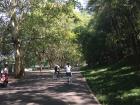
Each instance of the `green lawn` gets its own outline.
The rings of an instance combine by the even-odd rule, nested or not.
[[[81,69],[83,75],[85,76],[90,87],[95,94],[97,98],[100,102],[103,105],[140,105],[140,73],[135,67],[123,66],[109,66],[105,67],[97,67],[92,69],[84,68]]]

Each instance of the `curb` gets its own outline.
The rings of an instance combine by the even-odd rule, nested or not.
[[[96,100],[94,101],[96,101],[98,105],[102,105],[100,103],[93,93],[93,92],[88,85],[87,82],[86,78],[83,76],[81,72],[80,73],[82,76],[83,81],[85,81],[85,84],[88,90],[89,91],[92,98]]]

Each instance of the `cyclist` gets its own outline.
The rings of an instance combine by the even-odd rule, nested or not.
[[[60,66],[59,65],[55,65],[54,70],[55,70],[54,74],[55,74],[57,78],[59,78],[60,70]]]

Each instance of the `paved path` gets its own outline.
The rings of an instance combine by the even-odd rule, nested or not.
[[[66,80],[67,79],[62,78],[58,80],[53,80],[52,77],[52,72],[48,71],[49,72],[41,72],[43,73],[35,72],[30,72],[26,73],[26,77],[20,80],[15,81],[12,79],[9,81],[11,82],[9,86],[6,88],[0,88],[0,105],[99,105],[95,97],[92,95],[91,94],[88,89],[85,81],[82,77],[80,73],[81,72],[75,71],[73,74],[73,83],[69,85]]]

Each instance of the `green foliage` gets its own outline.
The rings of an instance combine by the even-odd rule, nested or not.
[[[57,63],[63,65],[67,62],[78,63],[81,57],[77,44],[74,42],[75,38],[75,32],[74,34],[73,30],[75,27],[75,23],[74,23],[77,18],[74,12],[73,11],[73,3],[69,1],[65,4],[58,2],[53,1],[49,2],[41,1],[36,1],[32,2],[32,7],[30,13],[26,15],[26,17],[23,23],[22,24],[20,32],[20,36],[23,42],[22,47],[24,50],[25,56],[25,60],[28,66],[35,62],[36,62],[37,65],[39,62],[43,62],[47,60],[50,65],[54,65],[52,64]]]
[[[89,66],[94,66],[94,64],[111,64],[117,62],[126,56],[133,55],[138,56],[140,52],[139,47],[140,42],[139,37],[139,26],[140,28],[139,19],[140,15],[139,8],[139,2],[135,0],[134,1],[128,0],[101,0],[89,0],[89,7],[90,12],[93,11],[92,18],[89,23],[87,27],[82,28],[80,29],[85,31],[80,31],[79,36],[79,41],[82,46],[82,50],[84,54],[84,56]],[[139,60],[136,61],[140,62]]]
[[[125,66],[124,67],[124,62],[120,62],[118,65],[102,67],[96,67],[92,69],[82,69],[82,72],[84,76],[85,76],[90,87],[93,91],[98,99],[102,105],[139,105],[140,103],[140,99],[139,101],[140,95],[140,85],[139,81],[140,77],[138,73],[137,72],[137,68],[132,66],[127,66],[130,64],[125,64]]]
[[[4,36],[6,37],[2,37],[1,41],[1,45],[0,46],[1,50],[0,51],[2,55],[10,55],[11,54],[13,50],[13,46],[11,40],[11,38],[7,35]]]
[[[0,46],[2,54],[6,55],[10,53],[15,50],[17,43],[12,43],[19,39],[19,43],[20,47],[19,48],[22,59],[24,63],[25,67],[27,67],[31,66],[35,64],[40,64],[43,62],[48,61],[48,64],[53,65],[54,63],[58,63],[63,66],[66,62],[70,62],[73,64],[79,63],[81,59],[81,53],[79,49],[79,47],[76,42],[76,35],[74,31],[75,27],[77,27],[77,26],[79,19],[78,15],[74,12],[74,9],[77,4],[77,0],[69,0],[67,1],[63,0],[59,1],[55,0],[39,0],[23,1],[25,0],[5,1],[4,0],[0,2],[3,7],[1,5],[1,9],[0,12],[4,12],[7,19],[6,21],[0,21],[2,23],[0,29],[5,30],[0,32],[4,35],[1,38]],[[13,5],[17,3],[18,2],[17,6],[16,8],[10,7]],[[12,5],[9,4],[11,3]],[[18,14],[15,13],[17,12]]]
[[[87,27],[79,27],[79,34],[78,39],[80,46],[81,44],[83,54],[88,65],[88,67],[95,67],[92,69],[86,68],[82,69],[83,76],[84,74],[90,87],[94,92],[99,101],[104,105],[140,105],[140,81],[139,83],[140,76],[138,71],[139,69],[139,64],[140,60],[139,59],[140,55],[139,44],[140,46],[139,31],[140,25],[139,21],[140,14],[139,9],[140,3],[136,0],[89,0],[89,8],[91,15],[92,13],[92,18],[89,23]],[[95,64],[108,65],[112,64],[114,65],[101,67]]]

